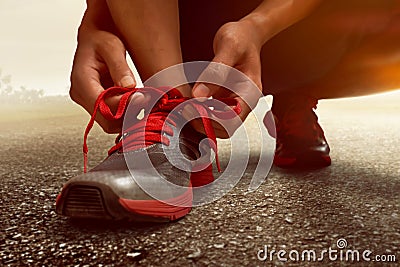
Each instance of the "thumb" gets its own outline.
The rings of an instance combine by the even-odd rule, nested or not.
[[[219,85],[224,85],[228,77],[230,71],[230,67],[226,64],[220,63],[214,59],[206,68],[201,74],[198,79],[192,90],[193,97],[208,97],[217,95],[222,86]]]
[[[137,85],[133,74],[127,63],[125,56],[125,52],[119,51],[117,48],[116,51],[107,51],[103,56],[108,69],[110,73],[112,79],[115,85],[129,88],[133,88]]]
[[[209,84],[208,86],[204,83],[197,83],[193,88],[192,93],[193,97],[197,97],[195,98],[202,97],[210,97],[212,94]]]

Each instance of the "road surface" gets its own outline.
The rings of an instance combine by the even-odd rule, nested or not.
[[[219,200],[206,206],[196,208],[182,220],[166,224],[142,224],[81,221],[77,222],[55,215],[55,199],[63,184],[69,179],[82,172],[82,160],[81,149],[83,131],[89,117],[72,104],[62,110],[55,106],[44,112],[42,108],[36,113],[27,109],[3,111],[0,132],[1,151],[0,156],[0,202],[1,220],[0,251],[1,265],[8,266],[32,265],[37,266],[315,266],[381,266],[379,259],[393,260],[392,254],[400,263],[400,98],[397,94],[376,98],[324,101],[319,105],[319,115],[332,149],[333,165],[327,168],[313,171],[287,171],[274,167],[258,191],[246,193],[257,160],[256,149],[252,153],[250,165],[244,176],[233,190]],[[91,167],[101,160],[114,139],[95,128],[89,139]],[[340,251],[359,252],[360,262],[347,261],[344,255],[340,261]],[[308,261],[307,257],[313,250],[319,258],[323,255],[323,262]],[[221,161],[226,163],[229,159],[223,155]],[[323,252],[331,250],[331,256]],[[398,266],[394,262],[386,266]],[[368,254],[364,260],[362,252]],[[220,146],[222,155],[226,154]]]

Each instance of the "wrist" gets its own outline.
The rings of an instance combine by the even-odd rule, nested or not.
[[[310,14],[323,0],[306,0],[308,1],[300,0],[264,0],[257,8],[245,17],[242,20],[252,24],[254,29],[261,40],[262,45],[274,36]]]
[[[250,28],[253,33],[258,46],[261,48],[269,39],[273,37],[274,34],[272,29],[269,28],[270,24],[268,21],[268,17],[262,14],[262,15],[255,13],[251,13],[245,17],[240,20],[239,22],[247,24]]]
[[[250,41],[260,50],[267,40],[269,39],[268,34],[260,19],[255,16],[247,16],[238,21],[238,22],[246,28],[248,33],[251,40],[247,40]]]
[[[81,27],[85,29],[91,29],[89,28],[113,32],[115,29],[115,27],[110,13],[107,4],[105,0],[87,0],[87,7],[85,12],[81,23]]]

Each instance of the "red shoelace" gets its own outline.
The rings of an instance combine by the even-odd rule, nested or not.
[[[116,144],[108,151],[109,156],[116,151],[121,150],[129,151],[157,143],[162,143],[169,146],[169,139],[161,133],[164,132],[172,136],[173,130],[165,122],[175,126],[176,125],[173,120],[174,116],[169,116],[169,113],[175,108],[190,98],[183,97],[179,91],[175,89],[159,88],[153,88],[149,87],[143,88],[133,88],[111,87],[101,93],[96,100],[93,113],[84,133],[83,153],[84,155],[84,172],[87,173],[88,159],[88,152],[87,137],[94,124],[96,115],[98,111],[108,120],[119,120],[124,116],[131,95],[137,92],[154,95],[160,97],[156,104],[149,113],[141,120],[134,123],[116,138]],[[190,105],[200,114],[206,135],[210,140],[210,146],[215,150],[217,168],[220,172],[220,166],[218,158],[217,144],[215,132],[210,118],[211,114],[219,118],[230,118],[232,112],[223,111],[215,109],[215,103],[213,103],[214,110],[210,109],[206,102],[197,102],[191,101]],[[235,99],[229,98],[219,98],[218,100],[226,105],[230,106],[235,113],[238,114],[242,111],[240,105]],[[115,114],[114,115],[105,101],[109,97],[121,95],[121,97]]]

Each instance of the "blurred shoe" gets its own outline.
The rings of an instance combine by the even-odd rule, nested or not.
[[[317,107],[318,101],[309,97],[290,94],[279,94],[274,97],[272,108],[272,112],[274,116],[276,128],[276,148],[274,160],[274,164],[279,167],[286,168],[321,168],[331,165],[331,159],[329,155],[330,149],[322,129],[318,122],[318,118],[314,111]]]
[[[179,112],[170,113],[176,106],[186,100],[177,90],[173,89],[167,93],[163,90],[154,88],[138,89],[131,89],[114,87],[106,90],[97,100],[95,110],[85,132],[84,145],[84,155],[88,153],[86,142],[87,136],[94,123],[97,109],[101,112],[104,117],[115,120],[121,118],[126,108],[130,94],[138,91],[157,95],[161,98],[151,112],[141,120],[134,123],[117,138],[115,146],[110,149],[108,157],[101,163],[90,171],[86,173],[87,156],[85,156],[85,173],[68,181],[63,188],[56,202],[56,213],[73,218],[124,219],[136,221],[150,221],[163,222],[177,220],[191,211],[193,196],[192,187],[204,185],[213,181],[212,166],[210,161],[204,170],[197,172],[192,172],[187,160],[182,160],[178,152],[181,152],[186,159],[191,160],[198,159],[206,153],[199,150],[199,143],[206,136],[195,131],[189,124],[185,125],[179,134],[178,125],[184,125],[185,121]],[[118,94],[123,94],[118,110],[123,111],[113,115],[105,103],[104,99]],[[205,128],[213,132],[210,119],[202,118]],[[142,182],[149,186],[151,193],[144,191]],[[210,145],[216,150],[216,140],[215,136],[209,136],[215,143]],[[182,187],[177,189],[168,186],[168,182]],[[177,168],[177,164],[184,167]],[[139,177],[141,184],[137,183]],[[196,107],[201,109],[206,107]]]

